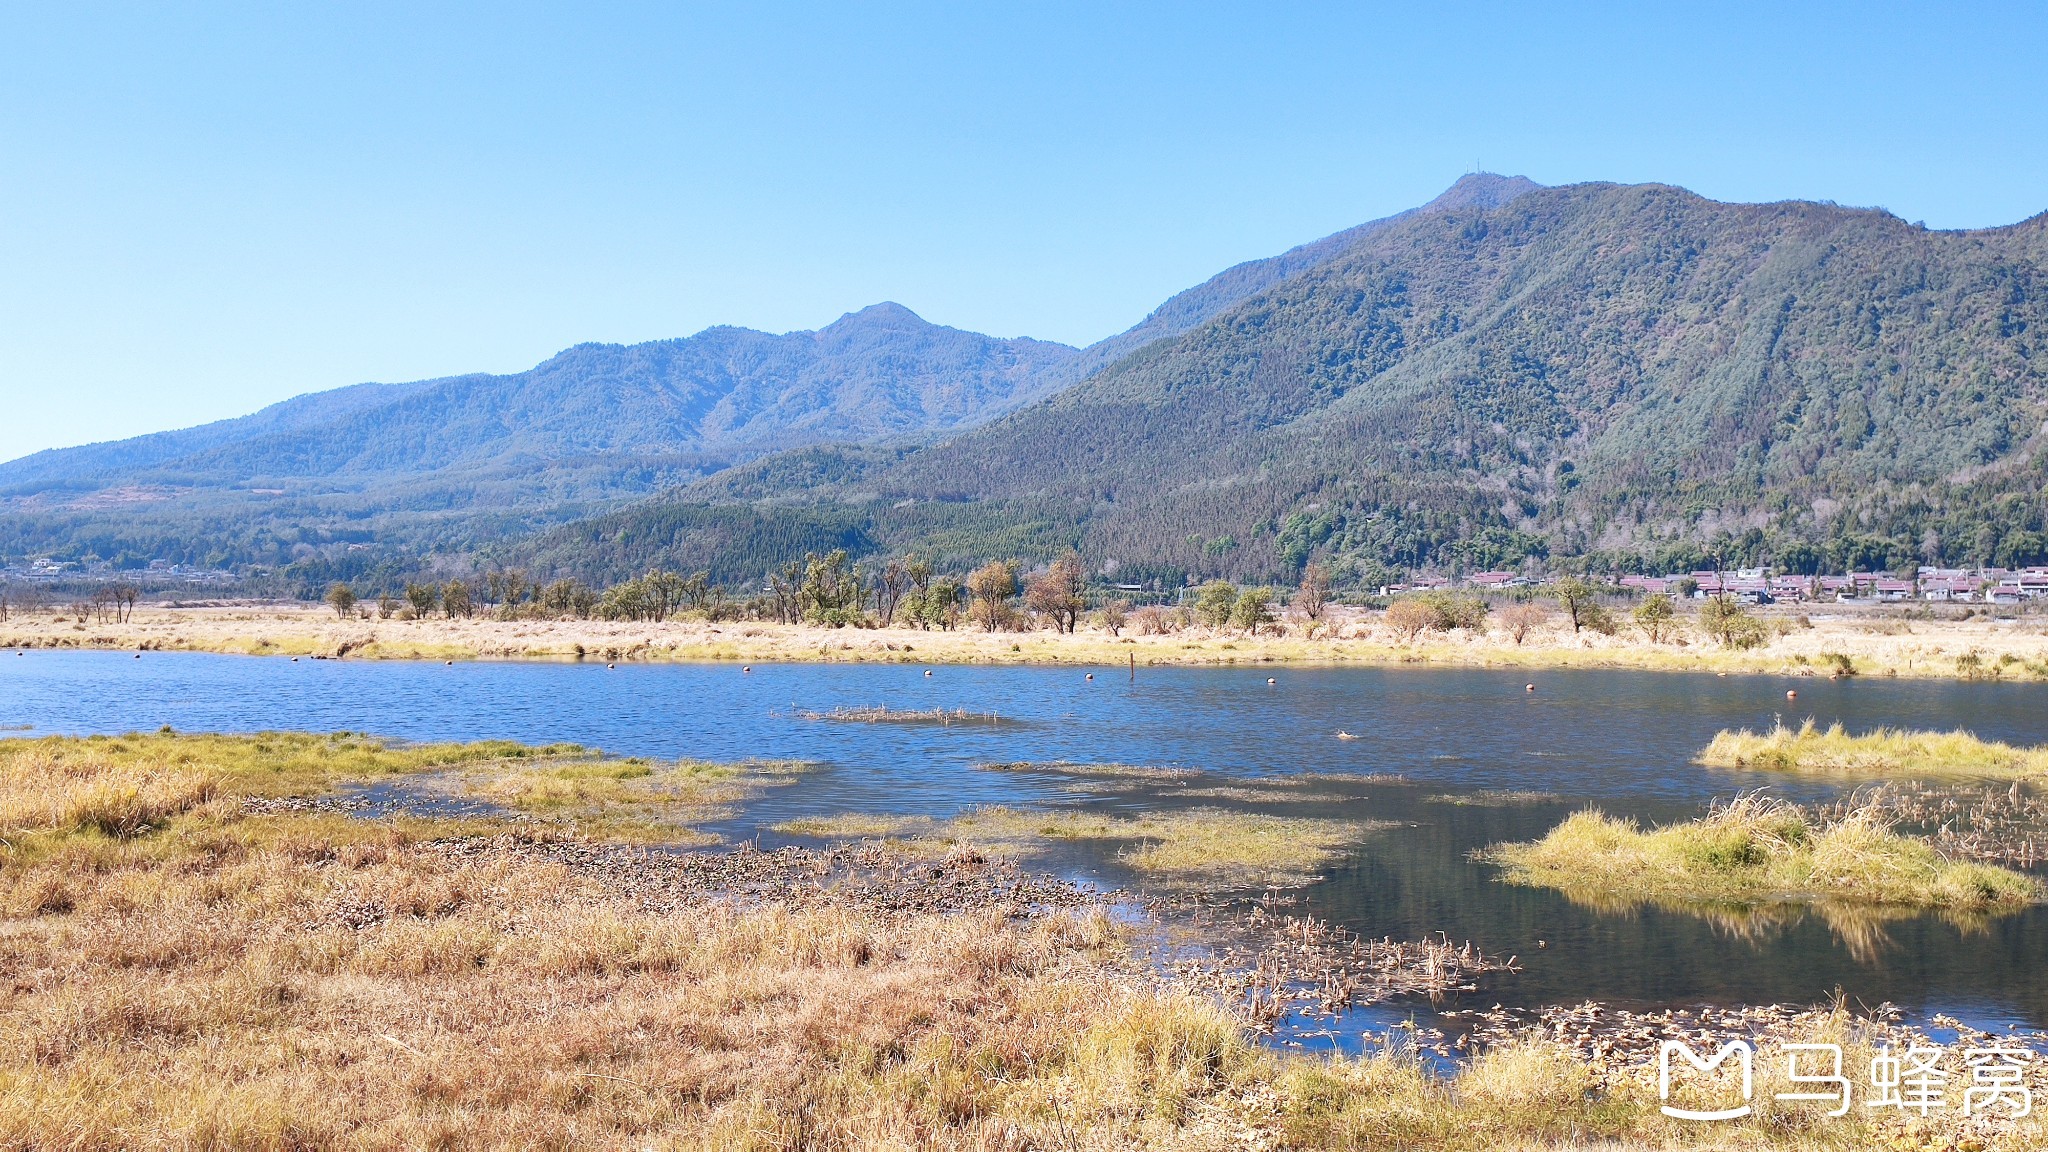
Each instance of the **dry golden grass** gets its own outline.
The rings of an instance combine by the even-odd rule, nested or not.
[[[130,623],[101,625],[18,613],[0,626],[0,648],[94,648],[213,651],[247,654],[438,660],[506,659],[763,663],[780,661],[945,664],[1063,664],[1095,667],[1255,664],[1422,665],[1519,668],[1600,667],[1825,677],[1847,667],[1857,675],[1967,679],[2048,679],[2048,631],[2039,615],[2010,620],[1905,620],[1813,605],[1811,627],[1799,627],[1792,612],[1776,614],[1768,641],[1756,650],[1732,651],[1680,629],[1682,643],[1652,643],[1629,630],[1613,637],[1554,628],[1538,629],[1518,644],[1502,632],[1427,634],[1411,639],[1390,628],[1376,614],[1339,606],[1311,639],[1297,623],[1283,635],[1247,636],[1199,629],[1167,635],[943,632],[902,629],[828,629],[754,622],[714,623],[686,620],[657,623],[572,620],[338,620],[325,608],[283,605],[259,608],[141,608]]]
[[[165,802],[186,807],[122,834],[38,814],[42,852],[0,854],[0,1147],[30,1149],[1064,1149],[1431,1148],[1449,1151],[1569,1145],[1873,1148],[1895,1133],[1866,1115],[1829,1123],[1781,1109],[1721,1130],[1666,1121],[1641,1072],[1599,1068],[1540,1041],[1498,1049],[1455,1078],[1435,1079],[1400,1053],[1333,1061],[1262,1050],[1217,1003],[1158,983],[1135,964],[1113,921],[1097,910],[1015,921],[979,915],[883,914],[825,904],[753,906],[710,899],[674,909],[631,897],[632,876],[612,878],[519,852],[453,853],[435,845],[436,824],[260,814],[172,787]],[[97,774],[43,774],[61,814],[114,773],[155,771],[138,759]],[[247,776],[200,753],[183,764],[229,794]],[[1759,1098],[1779,1087],[1760,1060]],[[2038,1141],[2039,1127],[2025,1127],[2006,1146]],[[1933,1130],[1951,1148],[1961,1128]],[[0,779],[24,761],[0,760]]]
[[[1810,718],[1795,729],[1780,724],[1766,733],[1721,731],[1700,755],[1699,762],[1711,767],[1757,769],[1839,777],[1952,776],[2023,778],[2048,775],[2048,748],[2025,748],[1981,739],[1966,731],[1937,732],[1882,729],[1851,736],[1838,722],[1821,731]]]
[[[700,845],[717,842],[717,837],[691,829],[692,824],[732,816],[736,805],[767,788],[791,784],[811,766],[803,762],[759,760],[728,764],[686,760],[669,764],[633,757],[628,759],[590,759],[536,763],[498,762],[466,770],[468,791],[501,806],[566,822],[586,833]]]
[[[1795,805],[1745,795],[1697,820],[1648,829],[1590,810],[1574,814],[1537,842],[1496,846],[1487,856],[1504,866],[1509,882],[1598,895],[1611,900],[1714,904],[1739,904],[1813,900],[1936,908],[1968,913],[2015,910],[2041,898],[2040,884],[2023,874],[1990,865],[1947,861],[1923,840],[1895,833],[1879,815],[1858,810],[1839,820],[1817,821]]]

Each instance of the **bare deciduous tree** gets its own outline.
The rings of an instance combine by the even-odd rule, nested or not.
[[[1073,633],[1084,608],[1085,571],[1078,554],[1071,551],[1058,560],[1046,571],[1031,578],[1026,588],[1026,606],[1033,612],[1043,615],[1052,621],[1057,632]]]
[[[1550,622],[1552,615],[1547,606],[1533,602],[1512,604],[1499,612],[1498,619],[1502,627],[1518,646],[1522,644],[1527,634],[1534,629],[1544,626]]]
[[[898,558],[889,560],[885,565],[875,589],[878,617],[885,627],[893,622],[899,603],[912,584],[908,565],[916,561]],[[930,576],[927,569],[926,580]]]
[[[1294,603],[1304,616],[1311,620],[1320,620],[1326,608],[1333,578],[1327,565],[1319,561],[1306,566]]]
[[[1112,636],[1119,636],[1122,629],[1126,626],[1131,606],[1129,600],[1115,599],[1103,604],[1097,614],[1097,619],[1100,626]]]

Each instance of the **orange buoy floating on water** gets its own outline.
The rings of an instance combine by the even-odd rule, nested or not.
[[[1796,690],[1787,690],[1786,695],[1787,699],[1794,699],[1798,696]]]

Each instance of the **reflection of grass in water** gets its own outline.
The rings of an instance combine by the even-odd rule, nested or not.
[[[1478,807],[1513,807],[1554,803],[1563,799],[1556,794],[1542,791],[1512,790],[1479,790],[1473,792],[1458,794],[1436,794],[1423,797],[1424,802],[1431,803]]]
[[[941,726],[945,727],[975,725],[988,726],[1019,726],[1022,721],[992,713],[976,713],[961,709],[900,710],[881,706],[854,708],[835,708],[828,712],[804,711],[797,713],[801,719],[817,721]]]
[[[586,760],[529,767],[496,766],[471,775],[469,790],[507,808],[543,815],[569,818],[589,831],[675,842],[710,843],[716,838],[687,830],[688,824],[729,816],[733,806],[763,788],[787,782],[810,765],[794,761],[750,761],[733,764],[685,761],[664,765],[634,757],[626,760]]]
[[[1589,810],[1572,815],[1539,841],[1495,846],[1483,855],[1504,867],[1504,879],[1517,884],[1606,893],[1625,900],[1743,904],[1818,899],[1977,911],[2014,909],[2040,898],[2040,887],[2034,880],[2004,868],[1945,860],[1923,840],[1896,834],[1880,816],[1862,809],[1830,822],[1816,821],[1800,807],[1751,795],[1740,797],[1698,820],[1648,829]]]
[[[1559,890],[1573,903],[1606,916],[1627,916],[1646,905],[1704,920],[1730,938],[1759,944],[1794,926],[1810,915],[1818,917],[1842,943],[1855,961],[1874,964],[1892,944],[1886,925],[1923,915],[1923,909],[1903,905],[1827,900],[1748,904],[1682,900],[1665,897],[1629,898],[1605,890],[1567,887]],[[1986,912],[1941,909],[1939,916],[1967,936],[1987,931],[1992,918]]]
[[[1385,824],[1315,819],[1294,819],[1205,808],[1127,816],[1075,811],[986,807],[946,820],[856,813],[794,820],[773,826],[780,833],[827,838],[908,838],[900,847],[939,855],[967,845],[995,855],[1030,855],[1052,842],[1106,842],[1119,844],[1119,859],[1138,871],[1189,882],[1238,887],[1300,885],[1313,879],[1313,871],[1337,858],[1365,834]]]
[[[1795,730],[1780,724],[1766,733],[1721,731],[1700,755],[1699,762],[1711,767],[1756,769],[1839,776],[1877,776],[1915,774],[1988,776],[2008,778],[2048,774],[2048,748],[2025,748],[1980,739],[1967,731],[1936,732],[1880,729],[1860,735],[1850,735],[1838,722],[1821,731],[1810,718]]]

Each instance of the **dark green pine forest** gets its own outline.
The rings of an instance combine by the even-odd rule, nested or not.
[[[1450,207],[1387,221],[1343,249],[1176,335],[1148,343],[1070,388],[944,442],[904,452],[827,446],[753,461],[646,504],[547,532],[520,550],[535,564],[613,576],[660,562],[745,578],[794,546],[927,551],[959,563],[999,555],[1049,556],[1071,545],[1112,578],[1287,580],[1312,556],[1368,581],[1384,569],[1481,569],[1537,557],[1619,571],[1762,563],[1798,571],[2048,561],[2043,488],[2048,479],[2048,215],[1996,230],[1933,232],[1880,211],[1817,203],[1721,204],[1673,187],[1589,184],[1527,191],[1497,206]]]

